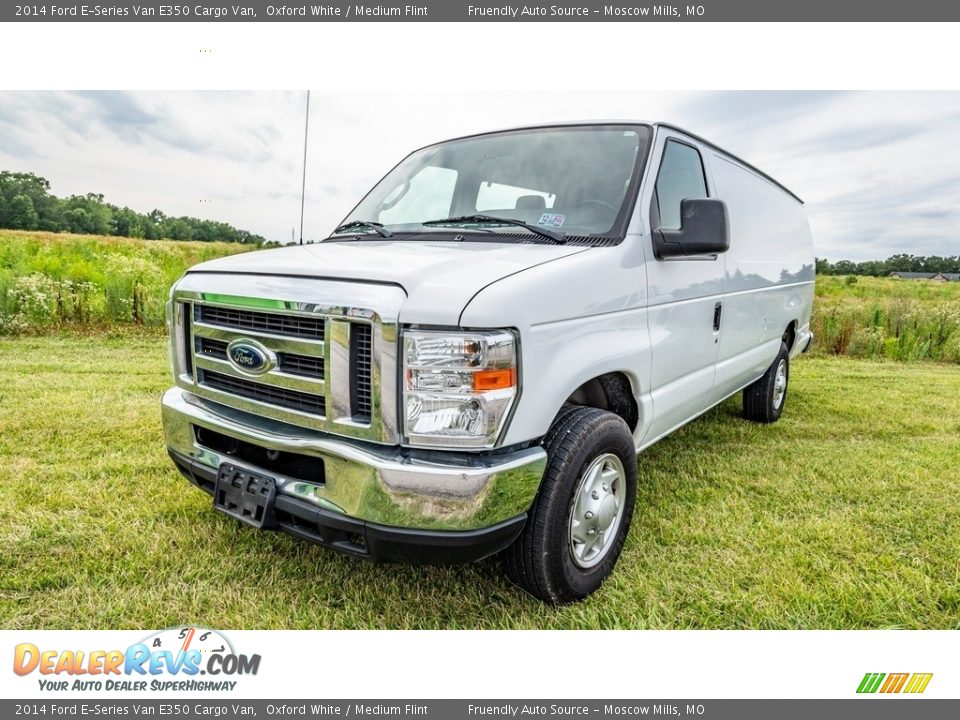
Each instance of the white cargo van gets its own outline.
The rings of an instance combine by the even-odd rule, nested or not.
[[[554,603],[583,599],[613,570],[629,528],[639,475],[637,453],[731,395],[742,391],[746,419],[775,422],[786,406],[790,361],[809,346],[814,280],[813,245],[802,202],[774,179],[698,136],[664,123],[613,122],[532,127],[460,138],[419,149],[394,167],[322,243],[234,256],[194,266],[172,289],[169,311],[175,386],[163,398],[163,417],[169,454],[186,477],[213,495],[213,506],[254,527],[279,529],[352,555],[404,562],[458,562],[501,553],[510,578],[535,596]]]

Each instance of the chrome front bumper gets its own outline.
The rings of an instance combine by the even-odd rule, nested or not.
[[[168,450],[197,467],[215,472],[224,461],[272,476],[276,480],[278,497],[285,496],[317,508],[324,513],[374,524],[383,528],[452,531],[470,531],[488,528],[523,516],[535,499],[546,464],[546,454],[539,446],[502,455],[481,455],[458,452],[408,452],[394,446],[380,446],[365,442],[336,439],[325,433],[297,427],[224,406],[174,387],[163,394],[162,417]],[[264,449],[320,459],[315,477],[290,477],[244,462],[233,455],[204,446],[198,439],[198,427],[202,438],[203,429]]]

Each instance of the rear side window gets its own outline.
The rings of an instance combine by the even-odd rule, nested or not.
[[[656,184],[656,196],[660,218],[660,227],[666,229],[679,229],[681,224],[680,206],[682,199],[703,198],[708,197],[702,160],[699,152],[692,146],[673,141],[667,141]]]

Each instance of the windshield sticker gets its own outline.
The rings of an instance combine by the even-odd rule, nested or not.
[[[543,213],[537,223],[536,225],[561,228],[565,221],[565,215],[550,213]]]

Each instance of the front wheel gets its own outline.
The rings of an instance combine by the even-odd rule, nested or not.
[[[527,523],[520,537],[505,553],[507,573],[515,583],[535,597],[555,605],[582,599],[596,590],[611,572],[620,554],[631,522],[636,494],[637,466],[633,437],[625,421],[614,413],[592,408],[568,406],[559,414],[544,441],[548,462],[538,495],[529,513]]]

